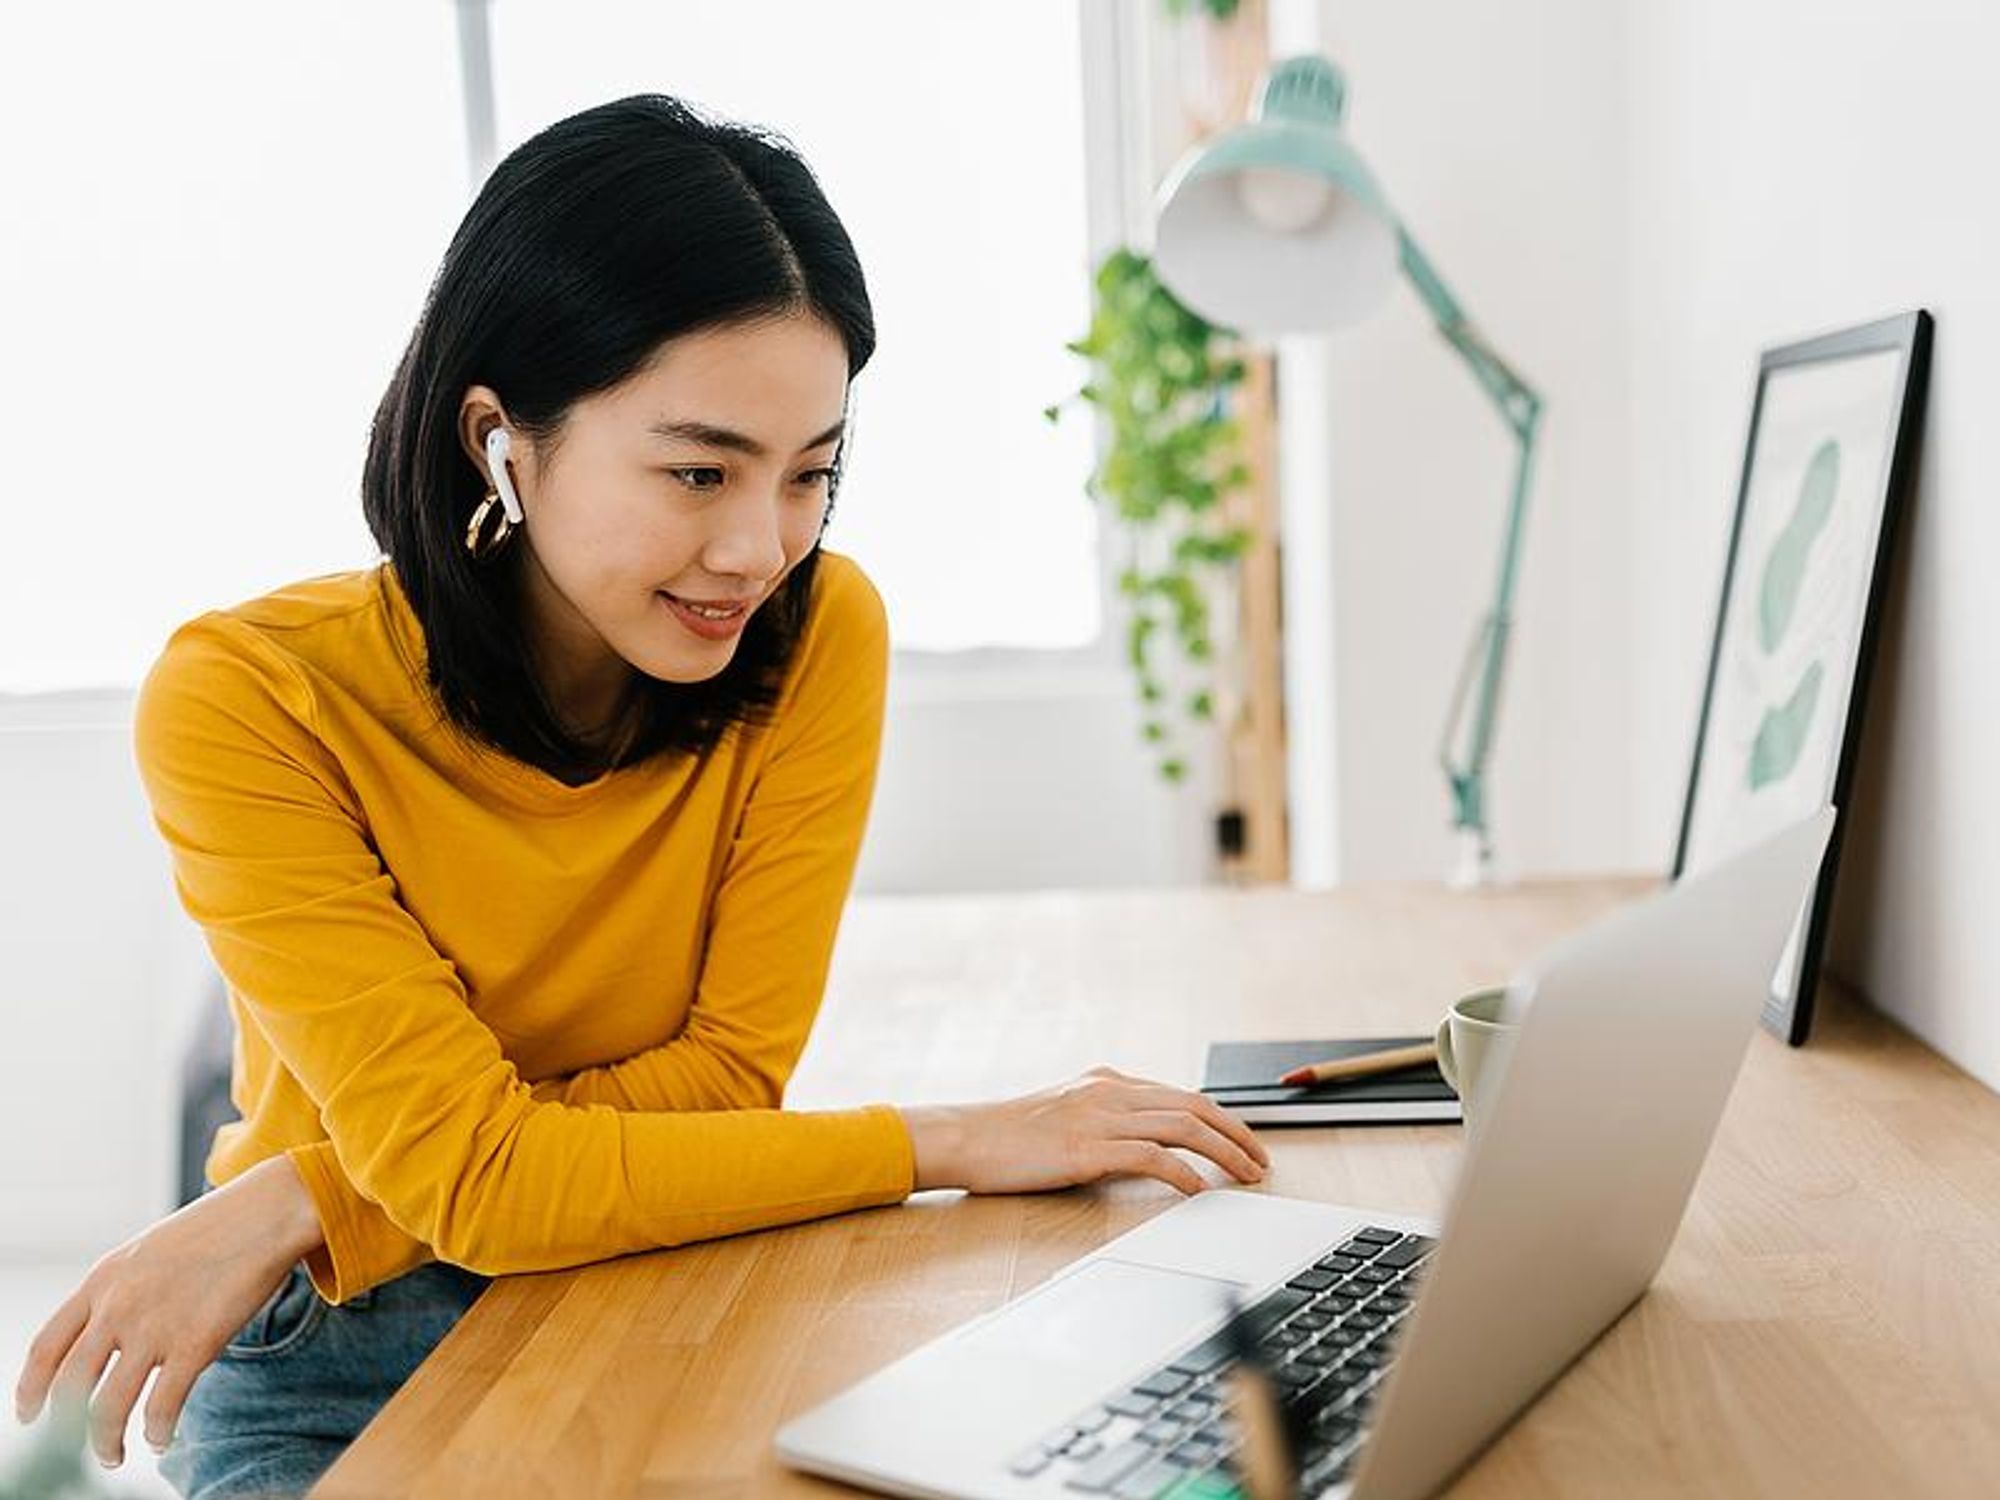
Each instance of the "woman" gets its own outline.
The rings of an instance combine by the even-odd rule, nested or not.
[[[206,1167],[217,1188],[103,1258],[36,1339],[16,1394],[25,1421],[50,1393],[90,1402],[92,1447],[110,1464],[149,1374],[143,1430],[188,1496],[302,1491],[331,1463],[495,1275],[547,1269],[898,1201],[916,1189],[1030,1192],[1134,1172],[1201,1189],[1182,1146],[1253,1182],[1269,1162],[1249,1131],[1199,1095],[1102,1070],[1027,1098],[971,1106],[792,1112],[779,1107],[817,1006],[873,790],[888,664],[883,607],[859,567],[819,547],[842,467],[848,389],[875,343],[869,297],[850,242],[805,165],[780,141],[641,96],[584,112],[531,139],[495,170],[457,232],[374,423],[363,478],[364,513],[387,561],[201,616],[175,633],[141,689],[135,731],[144,782],[183,898],[228,982],[238,1036],[232,1092],[243,1118],[219,1132]]]

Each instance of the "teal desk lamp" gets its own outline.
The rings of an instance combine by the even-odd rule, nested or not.
[[[1518,440],[1519,450],[1492,608],[1477,626],[1450,702],[1439,752],[1459,840],[1458,885],[1484,884],[1492,878],[1492,852],[1486,817],[1485,777],[1498,711],[1540,398],[1485,342],[1392,210],[1375,179],[1341,132],[1346,87],[1339,71],[1323,58],[1305,55],[1276,64],[1264,75],[1248,122],[1190,150],[1161,187],[1154,259],[1158,276],[1184,304],[1211,321],[1253,335],[1320,332],[1358,321],[1386,299],[1399,266],[1430,310],[1444,338],[1460,353]]]

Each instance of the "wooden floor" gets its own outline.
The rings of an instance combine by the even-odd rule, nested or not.
[[[1681,1234],[1653,1291],[1459,1480],[1454,1496],[1984,1496],[2000,1494],[2000,1099],[1871,1011],[1828,992],[1813,1042],[1799,1051],[1759,1033]],[[315,1492],[319,1495],[725,1496],[842,1492],[779,1467],[769,1441],[781,1422],[935,1335],[1034,1286],[1063,1264],[1175,1200],[1164,1185],[1131,1180],[1030,1198],[924,1194],[898,1208],[497,1284]],[[1457,992],[1497,981],[1560,934],[1645,890],[1643,881],[1550,883],[1468,895],[1419,886],[1351,888],[1332,895],[1222,891],[861,900],[848,919],[826,1007],[792,1104],[991,1097],[1039,1085],[1098,1062],[1191,1084],[1210,1038],[1425,1031]],[[1447,1126],[1268,1130],[1277,1166],[1263,1191],[1419,1214],[1441,1212],[1459,1157],[1460,1132]]]

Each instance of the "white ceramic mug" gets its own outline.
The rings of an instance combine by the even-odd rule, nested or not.
[[[1466,1130],[1473,1130],[1481,1079],[1507,1039],[1518,1029],[1516,1025],[1499,1020],[1508,994],[1505,987],[1475,991],[1456,1000],[1438,1026],[1435,1039],[1439,1071],[1462,1100]]]

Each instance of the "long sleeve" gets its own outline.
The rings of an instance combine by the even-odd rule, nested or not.
[[[532,1083],[531,1095],[538,1100],[581,1106],[599,1104],[622,1110],[689,1111],[774,1108],[782,1103],[782,1093],[768,1095],[757,1085],[732,1093],[729,1086],[751,1080],[747,1067],[722,1065],[690,1021],[689,1032],[631,1058]],[[288,1154],[314,1201],[323,1229],[324,1243],[306,1258],[315,1286],[328,1301],[339,1303],[435,1258],[430,1246],[399,1228],[380,1207],[357,1190],[342,1169],[331,1142],[322,1140],[291,1148]]]
[[[781,703],[768,754],[727,856],[697,1005],[681,1038],[620,1062],[531,1089],[472,1010],[457,971],[398,900],[339,765],[313,731],[314,705],[307,681],[253,631],[224,616],[207,616],[178,632],[142,691],[136,731],[143,777],[174,862],[177,887],[244,1010],[317,1107],[326,1144],[296,1153],[329,1237],[322,1286],[338,1300],[427,1252],[489,1274],[550,1268],[899,1200],[909,1190],[914,1163],[901,1119],[888,1107],[812,1113],[715,1105],[717,1099],[775,1105],[812,1021],[872,791],[886,677],[886,632],[871,588],[866,629],[840,644],[867,663],[832,692]]]
[[[630,1058],[535,1082],[533,1097],[563,1104],[603,1104],[617,1110],[751,1110],[781,1106],[786,1083],[804,1047],[824,989],[833,933],[815,972],[800,973],[751,1056],[732,1056],[727,1048],[755,1017],[741,1012],[733,1022],[724,1016],[731,998],[704,980],[686,1029],[681,1035]],[[347,1179],[330,1141],[320,1140],[288,1151],[316,1207],[327,1243],[305,1259],[315,1284],[328,1302],[342,1302],[435,1258],[429,1245],[401,1229]],[[717,923],[709,954],[730,955],[742,941],[735,927]],[[752,815],[760,792],[772,795],[792,773],[787,766],[774,766],[752,794]],[[855,849],[840,862],[842,889],[852,878]],[[723,885],[739,879],[734,865]]]

